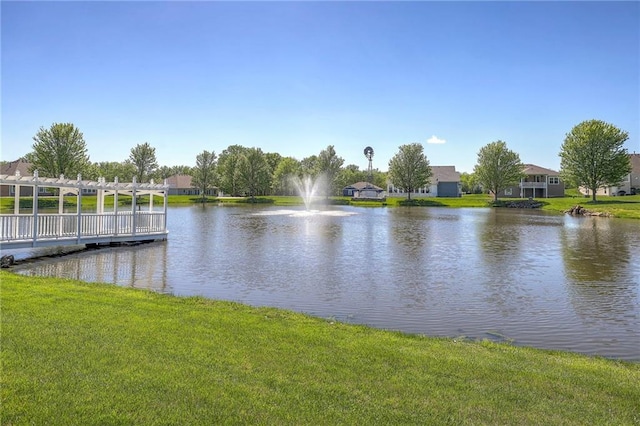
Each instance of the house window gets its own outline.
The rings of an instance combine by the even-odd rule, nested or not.
[[[512,194],[512,188],[508,188],[504,190],[504,195],[511,196]]]
[[[10,188],[10,194],[13,195],[15,194],[15,185],[11,185]]]
[[[48,188],[44,187],[38,187],[38,193],[40,194],[44,194],[48,192]]]
[[[559,183],[559,177],[548,177],[549,183],[549,184],[554,185],[558,185]]]

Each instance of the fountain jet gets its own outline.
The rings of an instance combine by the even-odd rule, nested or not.
[[[291,181],[296,188],[300,196],[302,197],[306,210],[309,211],[314,197],[318,195],[324,187],[324,177],[321,175],[314,179],[312,176],[307,175],[302,177],[295,176],[291,177]]]

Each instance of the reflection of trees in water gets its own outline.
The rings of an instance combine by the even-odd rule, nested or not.
[[[633,323],[640,327],[640,311],[637,305],[638,295],[638,255],[634,261],[631,257],[629,237],[638,235],[629,233],[629,229],[621,223],[612,223],[613,218],[583,218],[576,228],[564,228],[561,234],[563,260],[571,301],[577,313],[585,319],[594,321],[603,320],[618,322],[625,324]]]
[[[426,216],[413,213],[419,209],[411,208],[403,215],[402,220],[391,220],[391,224],[393,239],[396,247],[400,249],[399,254],[396,250],[392,250],[392,253],[398,253],[399,255],[396,261],[404,264],[409,268],[415,268],[417,271],[425,261],[425,255],[424,251],[429,242],[430,226],[430,222]]]
[[[431,262],[429,254],[432,250],[432,229],[433,223],[424,208],[407,208],[398,219],[390,218],[389,224],[391,231],[390,248],[387,252],[390,258],[388,263],[391,277],[403,277],[394,281],[400,299],[408,303],[408,308],[425,305],[429,298],[428,286],[433,283],[440,270],[440,263]]]
[[[518,264],[517,260],[519,256],[520,242],[520,235],[522,231],[522,225],[516,216],[502,214],[498,210],[493,210],[487,214],[485,222],[478,222],[479,229],[478,232],[482,258],[484,265],[479,265],[481,269],[486,270],[489,274],[483,278],[495,283],[500,283],[513,279],[513,272],[523,266]]]
[[[529,230],[526,216],[510,210],[493,209],[486,216],[486,220],[478,222],[478,230],[481,265],[477,265],[478,272],[476,276],[486,290],[483,294],[488,304],[496,307],[502,314],[506,316],[515,314],[528,306],[528,300],[525,287],[528,279],[523,277],[527,272],[527,264],[522,258],[522,244],[532,245],[532,241],[524,241],[523,237]],[[528,247],[529,250],[535,250],[535,242],[533,242],[534,247]]]

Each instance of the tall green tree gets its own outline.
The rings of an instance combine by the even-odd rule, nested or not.
[[[482,189],[478,183],[477,183],[475,175],[472,173],[462,172],[460,178],[461,184],[461,188],[462,192],[467,193],[481,194]]]
[[[216,180],[216,165],[217,157],[214,151],[210,152],[206,150],[196,156],[196,165],[193,170],[192,186],[199,189],[203,202],[206,198],[206,192],[210,189],[214,187]]]
[[[427,158],[423,151],[423,146],[419,143],[400,145],[398,153],[394,155],[389,162],[388,176],[393,185],[407,192],[407,199],[411,200],[411,193],[416,189],[428,185],[432,175],[432,171]]]
[[[516,152],[509,150],[504,141],[499,140],[488,144],[481,148],[477,156],[477,162],[474,168],[474,175],[478,184],[480,184],[485,190],[489,190],[494,196],[494,201],[498,200],[499,191],[519,183],[524,176],[524,166],[521,162],[519,156]]]
[[[331,195],[335,195],[337,188],[337,178],[344,161],[344,159],[338,156],[333,145],[329,145],[327,148],[321,151],[317,158],[317,163],[318,173],[324,176],[326,180],[326,195],[327,199]]]
[[[308,176],[315,177],[318,173],[318,155],[312,155],[304,158],[300,162],[300,173],[301,173],[300,177]]]
[[[283,158],[279,153],[264,153],[265,157],[269,165],[272,172],[275,171],[278,165]]]
[[[84,172],[90,164],[85,141],[81,132],[71,123],[54,123],[47,130],[42,126],[34,137],[33,151],[29,156],[32,163],[32,171],[38,170],[40,176],[47,177],[57,177],[61,175],[70,178],[76,178],[77,174]]]
[[[191,166],[184,165],[178,165],[174,166],[170,166],[170,173],[167,177],[175,175],[191,175],[193,171]]]
[[[217,166],[219,181],[219,187],[223,192],[223,193],[235,196],[241,195],[243,189],[242,189],[238,178],[239,174],[238,169],[238,165],[242,156],[248,148],[238,145],[230,145],[219,154]]]
[[[139,183],[146,182],[158,167],[158,165],[155,153],[155,148],[146,142],[143,144],[139,144],[132,148],[130,152],[129,160],[136,168],[136,172],[135,177]]]
[[[301,166],[299,161],[291,157],[285,157],[280,160],[277,166],[273,173],[273,177],[272,186],[274,194],[279,195],[296,195],[296,187],[292,180],[293,177],[300,175]]]
[[[130,182],[137,171],[135,167],[130,161],[124,161],[122,162],[104,162],[92,163],[91,168],[91,172],[87,177],[91,179],[95,179],[102,177],[109,182],[113,182],[117,176],[119,182]]]
[[[367,175],[366,171],[361,171],[357,165],[353,164],[350,164],[346,166],[341,168],[336,180],[336,183],[339,188],[344,188],[344,187],[358,182],[362,182],[367,180]]]
[[[264,154],[260,148],[249,148],[240,157],[237,168],[238,180],[240,184],[252,199],[257,195],[265,194],[269,189],[271,185],[271,178],[272,174],[268,163]]]
[[[596,202],[596,193],[599,188],[618,185],[624,177],[631,172],[631,163],[627,150],[622,146],[628,138],[628,133],[619,129],[613,125],[600,120],[589,120],[580,123],[574,127],[566,136],[560,152],[561,162],[561,177],[568,183],[588,188],[592,194],[592,200]]]

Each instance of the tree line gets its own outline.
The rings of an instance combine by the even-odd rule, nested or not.
[[[153,180],[158,182],[177,174],[192,175],[192,184],[204,197],[209,189],[216,187],[226,195],[253,197],[263,195],[296,195],[295,188],[291,180],[292,176],[322,176],[327,183],[325,196],[338,195],[344,187],[357,182],[368,181],[367,173],[354,164],[344,165],[344,159],[338,155],[332,144],[319,153],[299,160],[276,153],[265,153],[260,148],[231,145],[217,154],[213,151],[204,150],[195,157],[195,166],[158,166],[155,150],[147,141],[132,147],[128,158],[120,162],[91,162],[82,132],[71,123],[54,123],[47,129],[42,126],[34,137],[33,150],[24,157],[41,176],[56,177],[62,175],[73,179],[80,173],[84,179],[96,180],[99,176],[109,180],[146,182]],[[595,201],[597,188],[616,185],[631,171],[630,157],[623,145],[628,138],[628,133],[600,120],[588,120],[574,126],[566,136],[560,150],[561,166],[560,176],[569,185],[582,186],[591,190]],[[508,148],[506,142],[499,140],[485,145],[479,150],[473,173],[461,173],[462,191],[468,193],[490,192],[497,201],[499,191],[521,182],[524,167],[518,154]],[[389,161],[387,173],[374,169],[371,183],[385,189],[388,179],[395,187],[403,189],[409,198],[414,190],[429,185],[433,173],[421,143],[400,145],[397,153]]]

